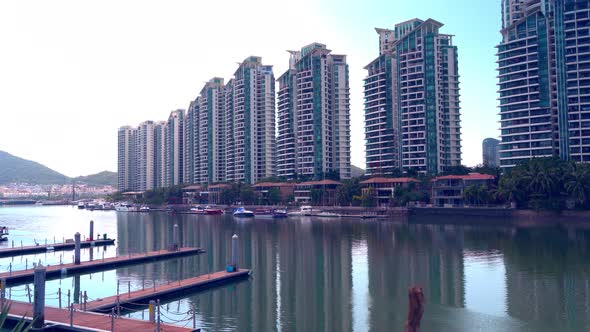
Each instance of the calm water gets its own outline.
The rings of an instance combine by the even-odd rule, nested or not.
[[[71,207],[2,207],[0,211],[0,224],[11,228],[11,239],[18,245],[69,238],[77,231],[88,234],[88,220],[95,220],[95,231],[117,238],[117,246],[83,250],[84,259],[105,257],[165,248],[172,240],[173,224],[179,224],[184,245],[205,247],[208,254],[50,281],[47,285],[48,305],[59,305],[57,291],[76,293],[86,290],[90,299],[114,295],[119,281],[121,293],[145,287],[222,269],[229,260],[231,235],[235,233],[240,236],[242,265],[254,271],[250,280],[168,301],[163,307],[163,320],[183,326],[192,326],[192,316],[187,314],[191,306],[195,306],[197,326],[210,331],[402,331],[407,311],[407,288],[414,285],[424,286],[427,302],[422,331],[590,331],[590,232],[582,230],[568,232],[557,228],[521,229],[426,224],[424,220],[410,220],[410,225],[385,221],[291,219],[278,221],[268,220],[237,221],[228,216],[210,216],[122,213],[77,210]],[[72,261],[72,251],[0,259],[0,270],[17,270],[40,260],[46,265]],[[28,301],[27,291],[24,285],[14,287],[8,292],[12,298]],[[146,310],[127,313],[132,317],[148,319]],[[10,241],[0,246],[12,246]],[[64,294],[63,305],[68,301]]]

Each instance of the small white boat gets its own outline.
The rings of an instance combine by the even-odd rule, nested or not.
[[[85,209],[85,205],[84,202],[79,202],[77,205],[78,209]]]
[[[316,215],[318,217],[333,218],[337,218],[341,217],[341,215],[336,213],[328,212],[322,212]]]
[[[317,210],[313,210],[312,206],[301,206],[299,211],[292,211],[287,213],[287,216],[310,216],[315,212],[317,213],[321,211]]]
[[[115,210],[118,212],[137,212],[138,210],[138,208],[129,203],[120,203],[120,204],[115,206]]]
[[[254,212],[247,210],[243,207],[239,207],[233,212],[233,216],[236,217],[245,218],[254,217]]]
[[[149,206],[142,206],[139,208],[139,212],[149,212],[150,210]]]

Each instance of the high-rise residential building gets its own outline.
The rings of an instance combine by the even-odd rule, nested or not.
[[[298,175],[310,176],[319,179],[330,173],[337,173],[343,179],[351,177],[350,151],[350,119],[348,67],[345,55],[334,55],[324,44],[314,43],[304,47],[299,51],[291,51],[290,67],[279,79],[278,106],[277,175],[292,178]]]
[[[502,41],[498,48],[498,58],[501,128],[500,161],[502,167],[511,167],[525,160],[535,157],[558,156],[565,160],[590,161],[590,34],[588,28],[590,24],[590,2],[586,0],[502,0]]]
[[[275,175],[275,81],[272,66],[263,65],[260,57],[251,56],[243,61],[236,71],[232,80],[225,86],[226,156],[226,180],[240,182],[255,183],[261,179]]]
[[[184,170],[183,179],[184,183],[191,184],[195,183],[195,146],[197,146],[195,140],[195,120],[198,115],[198,100],[191,102],[187,111],[184,121],[184,128],[183,132],[184,136],[184,164],[183,162]]]
[[[165,169],[166,170],[165,183],[166,187],[177,185],[184,183],[183,177],[184,169],[183,165],[184,159],[184,132],[184,124],[185,110],[177,110],[170,113],[166,127],[166,145],[165,158],[166,162]]]
[[[155,125],[153,121],[143,121],[138,127],[136,133],[136,140],[137,190],[142,191],[154,189],[155,185],[155,163],[156,159],[155,148],[155,139],[154,134]]]
[[[198,129],[195,133],[198,137],[196,141],[198,142],[198,157],[195,161],[199,179],[194,180],[198,183],[212,183],[225,181],[225,172],[226,168],[225,157],[226,157],[225,144],[226,137],[225,130],[225,95],[224,82],[223,78],[214,78],[205,84],[201,91],[199,96]]]
[[[154,142],[155,158],[154,167],[155,171],[154,180],[154,186],[157,188],[166,187],[166,179],[167,175],[166,170],[166,166],[167,160],[166,160],[167,132],[166,128],[168,123],[165,121],[160,121],[155,123],[154,132]]]
[[[482,149],[483,165],[491,167],[500,167],[499,152],[499,145],[500,141],[496,139],[492,138],[485,138],[482,143]]]
[[[419,172],[434,174],[444,171],[448,167],[461,165],[461,144],[458,65],[457,48],[453,45],[452,36],[438,32],[443,24],[431,19],[424,20],[414,19],[394,25],[395,29],[375,29],[379,35],[379,56],[365,67],[368,72],[364,85],[365,101],[366,174],[386,174],[413,169]]]
[[[129,126],[123,126],[118,129],[118,190],[121,191],[135,190],[137,184],[136,177],[137,173],[136,160],[136,129]]]

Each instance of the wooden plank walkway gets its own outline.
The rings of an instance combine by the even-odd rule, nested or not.
[[[103,331],[111,331],[111,316],[96,313],[76,311],[74,314],[73,325],[81,330],[87,330],[91,329]],[[148,321],[128,318],[116,318],[114,321],[115,331],[156,331],[156,324]],[[70,324],[70,312],[65,309],[61,309],[45,306],[45,320],[58,323],[69,326]],[[33,312],[33,305],[28,303],[17,301],[8,301],[11,305],[10,310],[10,314],[21,317],[25,317],[32,320]],[[165,324],[161,324],[161,331],[166,332],[188,332],[193,331],[192,328],[185,328],[177,326]]]
[[[54,251],[75,250],[75,243],[64,243],[48,244],[29,246],[15,247],[0,249],[0,257],[7,257],[24,255],[28,254],[44,252],[50,251]],[[114,245],[115,239],[106,239],[108,240],[81,241],[81,248],[87,248],[93,246]]]
[[[116,306],[117,300],[119,296],[120,306],[124,306],[129,304],[135,308],[142,305],[148,305],[150,300],[163,299],[180,293],[213,287],[214,286],[223,284],[248,278],[251,270],[245,269],[241,269],[236,272],[231,272],[221,271],[196,277],[185,279],[167,284],[156,285],[155,289],[152,287],[127,293],[122,293],[118,296],[113,296],[100,299],[86,303],[85,311],[90,311],[106,313]],[[75,304],[76,309],[83,310],[84,304]]]
[[[188,248],[180,248],[176,251],[161,250],[139,254],[133,254],[127,255],[81,262],[78,266],[72,263],[50,266],[46,266],[46,280],[58,279],[63,275],[81,274],[96,271],[107,270],[122,266],[125,266],[167,259],[175,258],[199,254],[205,252],[202,248]],[[5,280],[7,286],[12,286],[33,281],[34,275],[34,269],[32,269],[0,273],[0,280]]]

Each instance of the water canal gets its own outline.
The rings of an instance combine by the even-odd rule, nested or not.
[[[116,294],[117,282],[122,293],[151,286],[153,282],[163,283],[223,269],[229,260],[231,235],[235,233],[240,236],[242,266],[254,270],[250,280],[167,301],[163,306],[163,321],[192,327],[192,316],[186,313],[195,306],[197,326],[208,331],[402,331],[407,311],[407,290],[410,285],[424,286],[427,302],[422,331],[590,331],[590,231],[580,230],[569,232],[556,228],[517,229],[509,226],[483,227],[432,224],[427,220],[410,220],[410,225],[400,222],[302,218],[282,220],[260,220],[238,221],[229,216],[170,215],[165,213],[119,213],[112,211],[86,211],[67,206],[0,207],[0,225],[9,226],[15,245],[50,242],[72,237],[76,230],[87,236],[89,219],[95,220],[95,232],[117,238],[117,245],[105,248],[83,249],[83,260],[150,251],[166,248],[172,241],[173,224],[177,223],[180,228],[183,245],[204,247],[208,254],[47,281],[47,305],[59,306],[57,291],[72,294],[87,291],[90,300]],[[0,259],[0,271],[17,270],[38,261],[53,265],[72,260],[72,250]],[[6,291],[14,299],[28,301],[27,289],[22,284]],[[144,310],[126,313],[130,317],[147,319],[148,313]],[[0,244],[5,247],[13,244],[9,241]],[[64,306],[68,299],[64,294],[62,301]],[[79,297],[72,295],[72,301],[79,301]]]

